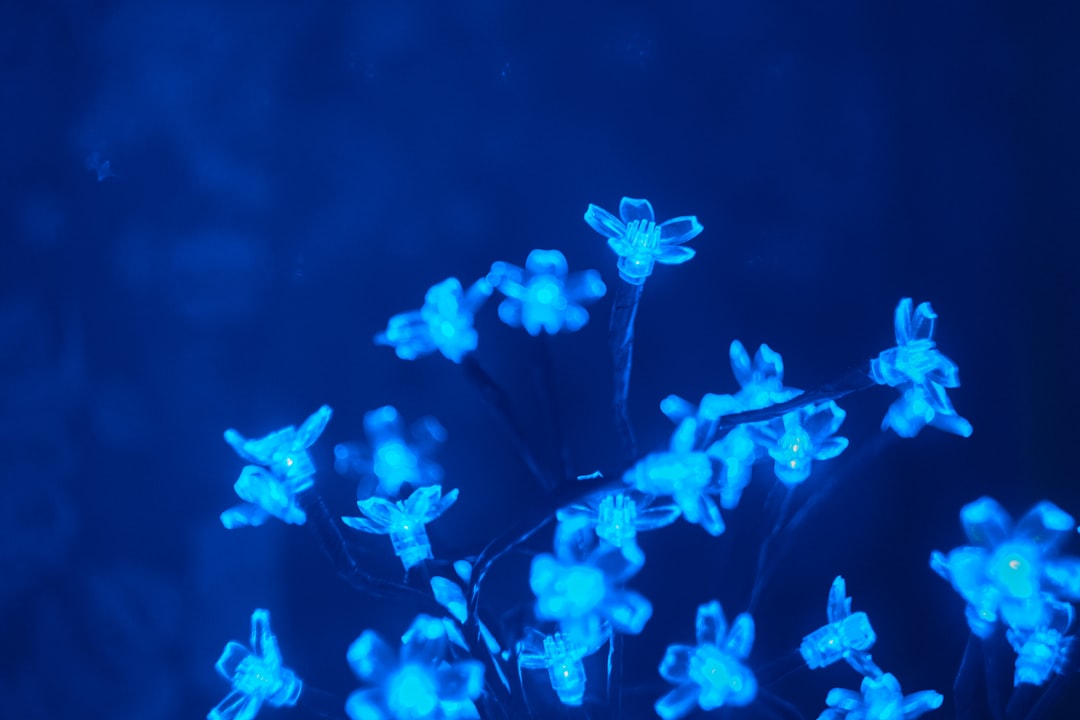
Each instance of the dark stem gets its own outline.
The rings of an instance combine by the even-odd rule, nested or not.
[[[609,343],[613,360],[614,376],[614,401],[615,423],[627,455],[632,458],[637,455],[635,438],[628,412],[628,396],[632,362],[634,327],[637,311],[644,285],[632,285],[620,280],[613,305],[609,326]]]

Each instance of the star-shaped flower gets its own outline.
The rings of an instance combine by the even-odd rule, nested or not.
[[[902,396],[892,404],[882,423],[882,429],[890,427],[901,437],[914,437],[926,424],[965,437],[972,435],[972,425],[957,414],[946,393],[946,389],[960,387],[957,364],[937,350],[933,335],[937,316],[929,302],[923,302],[913,309],[912,298],[903,298],[896,308],[894,320],[896,346],[881,353],[871,361],[871,378],[879,384],[897,388]]]
[[[583,305],[604,296],[606,288],[597,271],[591,270],[569,275],[566,257],[558,250],[536,250],[529,253],[524,269],[506,262],[495,262],[487,279],[506,297],[498,307],[499,318],[512,327],[523,327],[530,335],[537,336],[542,331],[553,335],[561,331],[575,332],[587,323],[589,316]]]
[[[962,507],[961,520],[971,545],[955,548],[946,555],[937,551],[932,552],[930,563],[932,569],[950,582],[967,603],[966,615],[971,631],[979,637],[990,637],[999,616],[1010,629],[1026,638],[1028,634],[1049,626],[1053,600],[1080,600],[1080,558],[1059,555],[1060,548],[1076,526],[1073,518],[1048,500],[1038,503],[1015,524],[1007,512],[992,498],[984,497]]]
[[[208,720],[253,720],[264,703],[273,707],[292,706],[296,704],[302,689],[302,682],[291,669],[284,668],[276,637],[271,630],[269,610],[256,609],[251,616],[251,650],[237,642],[229,642],[215,666],[218,673],[232,683],[232,690],[208,715]]]
[[[819,716],[818,720],[914,720],[929,711],[940,707],[944,697],[935,691],[921,691],[905,696],[895,676],[885,673],[878,678],[864,677],[859,693],[850,690],[835,688],[828,693],[825,703],[830,707]]]
[[[476,349],[478,342],[478,335],[473,325],[475,313],[494,290],[486,278],[477,281],[466,292],[458,279],[451,277],[429,288],[425,296],[425,302],[421,309],[395,315],[389,320],[386,330],[375,336],[375,344],[393,347],[398,358],[412,360],[429,355],[437,350],[446,358],[459,364],[466,354]]]
[[[430,542],[426,530],[426,525],[439,517],[457,500],[459,490],[455,489],[443,496],[441,486],[436,485],[417,489],[407,499],[393,502],[375,496],[358,502],[358,507],[365,517],[342,517],[343,522],[350,527],[365,532],[376,534],[389,534],[395,553],[401,560],[406,570],[433,556]]]
[[[698,607],[696,622],[696,646],[673,644],[668,647],[659,669],[661,677],[678,686],[655,703],[655,711],[664,720],[675,720],[689,713],[695,704],[705,711],[727,706],[746,706],[757,696],[757,679],[744,663],[752,648],[755,632],[753,618],[747,613],[739,614],[729,629],[721,605],[715,600]]]
[[[590,204],[585,214],[585,220],[594,230],[608,238],[608,244],[619,257],[617,265],[622,279],[632,285],[641,285],[652,272],[656,263],[672,265],[686,262],[695,255],[695,251],[680,245],[697,236],[704,229],[695,216],[681,216],[656,224],[653,208],[648,200],[624,197],[619,204],[620,219],[598,206]]]
[[[444,623],[440,619],[419,614],[403,636],[400,651],[396,654],[376,632],[366,629],[348,649],[347,659],[356,676],[372,687],[353,692],[347,700],[346,711],[351,720],[450,720],[479,717],[473,701],[480,696],[483,686],[483,665],[476,660],[448,661],[450,643]]]
[[[865,612],[851,613],[851,599],[846,597],[845,580],[838,575],[833,582],[828,599],[827,610],[828,624],[803,638],[799,650],[810,669],[826,667],[842,659],[847,661],[853,668],[865,676],[879,677],[882,671],[873,663],[868,651],[877,639]]]
[[[324,405],[303,422],[301,427],[289,426],[258,439],[247,439],[234,429],[225,430],[224,438],[243,459],[255,464],[243,468],[234,488],[238,496],[246,502],[226,510],[220,517],[225,528],[262,525],[271,515],[291,524],[304,524],[306,515],[299,505],[297,496],[314,485],[315,468],[307,450],[321,435],[332,414],[331,408]]]

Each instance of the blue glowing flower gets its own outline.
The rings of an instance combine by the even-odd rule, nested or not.
[[[831,459],[840,454],[848,445],[848,438],[834,436],[847,415],[833,400],[816,405],[811,404],[799,408],[767,423],[756,423],[746,426],[755,443],[767,449],[774,462],[774,474],[782,482],[790,486],[804,482],[811,474],[813,462]]]
[[[846,597],[844,577],[837,576],[833,582],[828,599],[827,610],[828,624],[803,638],[799,651],[810,669],[824,668],[842,659],[846,661],[864,676],[877,677],[882,674],[867,652],[877,639],[865,612],[851,613],[851,599]]]
[[[459,491],[455,489],[443,496],[441,486],[436,485],[417,489],[407,499],[391,502],[383,498],[373,497],[358,502],[358,508],[366,517],[342,517],[343,522],[350,527],[364,532],[376,534],[389,534],[395,554],[400,558],[406,570],[425,560],[433,557],[430,542],[426,530],[426,525],[439,517],[456,501]]]
[[[967,603],[966,615],[971,631],[982,639],[990,636],[999,617],[1023,642],[1031,634],[1054,625],[1054,600],[1080,600],[1080,558],[1058,556],[1060,548],[1075,526],[1074,519],[1051,502],[1039,502],[1014,525],[1008,513],[992,498],[983,497],[961,508],[960,517],[971,545],[955,548],[946,555],[937,551],[932,553],[930,563],[932,569],[951,583]]]
[[[828,693],[825,703],[830,707],[819,716],[818,720],[914,720],[929,711],[940,707],[944,697],[935,691],[921,691],[904,696],[896,677],[889,673],[884,673],[878,678],[864,677],[859,693],[850,690],[835,688]]]
[[[253,720],[264,703],[273,707],[292,706],[296,704],[302,689],[302,682],[291,669],[284,668],[276,637],[271,630],[269,610],[256,609],[251,616],[251,650],[237,642],[229,642],[215,666],[218,673],[232,683],[232,690],[208,715],[208,720]]]
[[[663,720],[675,720],[689,713],[695,704],[705,711],[727,706],[746,706],[757,696],[757,679],[744,663],[752,648],[755,630],[752,617],[746,613],[738,615],[729,630],[720,602],[713,601],[698,607],[696,619],[696,646],[674,644],[669,646],[659,668],[662,678],[678,686],[656,701],[655,710]]]
[[[559,250],[536,250],[530,252],[524,269],[506,262],[495,262],[487,279],[507,297],[498,306],[499,317],[510,327],[523,327],[530,335],[537,336],[542,330],[552,335],[562,331],[575,332],[587,323],[589,316],[583,305],[604,296],[606,288],[597,271],[590,270],[568,276],[567,260]]]
[[[478,718],[478,713],[473,701],[480,696],[483,686],[483,664],[474,660],[448,661],[449,641],[443,621],[426,615],[418,615],[402,638],[402,646],[396,655],[376,632],[367,629],[350,646],[347,653],[348,662],[358,678],[373,687],[354,691],[347,700],[346,711],[351,720],[452,720],[458,718]]]
[[[669,451],[651,453],[627,470],[622,480],[644,494],[659,496],[672,496],[687,521],[702,526],[710,535],[718,536],[724,532],[725,526],[718,507],[711,494],[716,488],[711,485],[713,474],[712,460],[705,452],[694,450],[698,422],[692,417],[687,417],[678,426],[672,436]]]
[[[437,350],[449,360],[459,364],[466,354],[476,349],[479,337],[473,325],[475,313],[494,290],[486,278],[479,279],[465,292],[458,278],[449,278],[429,288],[425,296],[425,302],[420,310],[406,312],[391,317],[385,330],[375,336],[375,344],[393,347],[398,358],[412,360],[429,355]]]
[[[903,298],[896,308],[894,322],[897,346],[881,353],[871,361],[871,378],[879,384],[897,388],[902,396],[892,404],[882,423],[882,430],[890,426],[900,437],[915,437],[927,424],[964,437],[972,434],[972,424],[957,414],[946,394],[946,389],[960,387],[958,368],[954,362],[937,350],[933,337],[936,315],[929,302],[922,302],[912,311],[912,298]]]
[[[1030,631],[1010,629],[1006,630],[1006,638],[1017,654],[1014,676],[1014,685],[1026,684],[1041,685],[1047,681],[1051,674],[1063,674],[1075,644],[1075,637],[1065,635],[1072,625],[1074,614],[1072,605],[1052,599],[1046,599],[1044,619],[1040,627]]]
[[[530,572],[530,587],[537,598],[535,608],[537,618],[558,621],[563,634],[581,646],[590,647],[606,638],[610,628],[622,633],[639,634],[652,614],[652,605],[642,594],[623,588],[624,583],[640,570],[641,565],[630,560],[617,548],[606,544],[588,549],[588,538],[595,537],[588,524],[577,517],[559,523],[555,539],[555,554],[540,554],[533,559]]]
[[[423,417],[411,426],[408,441],[400,414],[393,406],[384,406],[364,414],[364,425],[367,447],[356,443],[345,443],[334,446],[335,468],[341,474],[357,472],[365,476],[374,476],[382,493],[395,498],[405,483],[415,487],[440,484],[443,476],[442,468],[429,457],[437,447],[446,440],[446,429],[434,417]]]
[[[587,679],[583,659],[596,652],[607,639],[606,635],[598,636],[592,645],[585,645],[560,632],[550,635],[546,635],[531,627],[517,647],[519,669],[547,669],[551,685],[562,703],[569,706],[579,706],[583,703]]]
[[[230,508],[221,514],[221,521],[226,528],[262,525],[271,515],[291,524],[304,524],[307,516],[299,506],[297,496],[314,485],[315,468],[307,450],[321,435],[332,414],[332,409],[324,405],[303,422],[300,428],[289,426],[259,439],[247,439],[234,429],[225,430],[224,439],[243,459],[256,464],[244,467],[234,487],[236,493],[246,503]]]
[[[682,216],[656,224],[652,206],[647,200],[624,197],[620,203],[620,219],[600,207],[590,204],[584,216],[586,222],[596,231],[608,238],[608,244],[619,257],[617,265],[622,279],[632,285],[641,285],[652,272],[656,262],[672,265],[684,263],[694,256],[695,251],[680,245],[697,236],[703,229],[695,216]]]
[[[681,512],[677,505],[670,504],[652,505],[654,498],[646,495],[618,491],[590,499],[587,503],[573,505],[560,509],[556,515],[560,522],[578,518],[595,529],[597,536],[610,544],[636,556],[641,552],[636,543],[637,533],[667,526],[677,520]],[[643,558],[630,557],[631,562],[643,563]]]

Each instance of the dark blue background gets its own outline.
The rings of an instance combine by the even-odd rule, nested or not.
[[[893,391],[876,389],[843,402],[852,449],[816,471],[808,486],[835,478],[835,489],[798,534],[776,544],[784,560],[764,590],[752,667],[782,658],[823,621],[828,583],[839,572],[880,635],[873,657],[909,691],[932,688],[948,696],[966,636],[961,599],[926,567],[929,552],[962,542],[957,513],[963,503],[991,493],[1018,515],[1044,496],[1079,514],[1077,337],[1078,121],[1077,11],[1067,2],[512,2],[489,0],[346,2],[19,2],[0,7],[0,458],[0,717],[199,718],[228,691],[212,666],[227,639],[246,639],[251,609],[269,607],[288,664],[312,684],[344,697],[354,686],[344,649],[366,627],[399,636],[411,613],[358,596],[337,580],[306,532],[279,524],[227,533],[218,521],[242,464],[220,437],[231,426],[252,437],[301,420],[325,402],[336,414],[315,452],[321,489],[337,514],[352,514],[353,487],[330,469],[332,443],[360,439],[363,412],[391,402],[409,419],[434,413],[451,438],[439,457],[462,500],[430,529],[437,555],[452,558],[477,550],[537,498],[501,427],[458,368],[438,357],[407,364],[370,341],[391,314],[418,306],[426,287],[452,274],[470,283],[498,259],[522,264],[530,248],[561,248],[574,270],[595,267],[615,286],[614,256],[581,219],[588,202],[614,209],[622,195],[651,198],[661,218],[696,213],[705,227],[689,265],[660,269],[644,288],[630,409],[645,447],[664,444],[671,426],[656,408],[663,395],[734,391],[726,350],[733,337],[783,353],[790,386],[813,388],[889,346],[897,299],[931,300],[939,314],[939,346],[960,365],[963,384],[951,397],[976,430],[968,441],[929,430],[910,442],[877,433]],[[731,615],[747,607],[771,475],[760,473],[719,541],[684,523],[642,540],[650,561],[633,583],[657,608],[643,636],[625,641],[627,716],[644,717],[663,688],[655,672],[665,644],[692,639],[694,607],[716,596]],[[575,472],[623,469],[612,426],[606,330],[610,293],[584,332],[552,341],[564,427]],[[544,461],[554,463],[556,447],[532,339],[497,322],[492,302],[481,314],[479,359],[509,392]],[[796,674],[768,688],[815,718],[830,686],[856,687],[856,673],[842,668]],[[489,607],[513,627],[528,610],[527,555],[515,555],[494,576]],[[370,538],[361,560],[378,573],[400,572],[384,538]]]

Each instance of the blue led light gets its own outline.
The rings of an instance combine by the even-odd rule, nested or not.
[[[414,360],[437,351],[453,362],[460,363],[466,354],[476,349],[478,342],[478,335],[473,325],[475,313],[494,290],[486,277],[477,281],[466,292],[457,278],[449,278],[429,288],[425,296],[425,302],[420,310],[405,312],[391,317],[385,330],[375,336],[375,344],[393,347],[399,359]]]
[[[433,556],[429,539],[426,530],[426,525],[441,516],[458,498],[458,489],[453,490],[444,496],[441,487],[436,485],[417,489],[407,499],[394,502],[381,498],[373,497],[358,502],[358,508],[365,517],[342,517],[343,522],[354,529],[373,534],[389,534],[395,554],[400,558],[406,570]]]
[[[942,705],[943,695],[933,690],[921,691],[905,696],[895,676],[886,672],[878,678],[865,677],[858,692],[837,688],[831,689],[826,698],[827,709],[819,716],[818,720],[913,720]]]
[[[676,521],[681,513],[679,506],[672,504],[653,505],[653,498],[647,495],[618,491],[593,498],[585,504],[576,504],[559,510],[556,517],[561,521],[579,519],[594,528],[598,537],[611,545],[623,549],[624,553],[640,553],[636,540],[638,532],[658,529]],[[644,557],[637,559],[630,557],[632,562],[642,563]]]
[[[637,634],[641,632],[653,612],[651,603],[641,594],[622,586],[642,568],[634,554],[629,557],[617,548],[607,544],[590,547],[587,539],[596,537],[588,523],[580,518],[572,518],[559,523],[556,533],[554,554],[540,554],[532,559],[529,581],[536,598],[535,611],[539,619],[558,621],[562,633],[584,648],[593,646],[612,629],[620,633]]]
[[[324,405],[303,422],[301,427],[289,426],[258,439],[247,439],[234,429],[225,430],[224,439],[245,460],[254,464],[243,467],[234,488],[238,496],[247,502],[230,508],[221,514],[221,521],[226,528],[262,525],[271,515],[291,524],[304,524],[306,517],[297,500],[298,495],[314,485],[315,468],[307,450],[321,435],[332,414],[332,409]]]
[[[393,406],[384,406],[366,413],[364,417],[364,426],[367,444],[347,443],[335,445],[335,468],[340,474],[359,473],[364,476],[373,476],[377,481],[380,492],[394,498],[401,492],[403,484],[417,487],[440,484],[443,476],[442,468],[429,456],[447,439],[446,429],[434,417],[424,417],[413,423],[407,436],[400,414]]]
[[[755,423],[745,427],[756,444],[765,448],[774,461],[774,471],[777,478],[786,485],[794,485],[804,482],[811,474],[813,462],[831,459],[840,454],[848,445],[847,438],[834,436],[847,414],[832,401],[816,405],[806,405],[766,423]]]
[[[651,274],[657,262],[671,265],[684,263],[694,256],[695,250],[680,246],[698,235],[704,229],[695,216],[682,216],[656,224],[653,208],[647,200],[624,197],[620,203],[620,219],[598,206],[590,204],[584,216],[587,223],[595,230],[608,239],[608,244],[619,257],[617,264],[621,279],[632,285],[642,285]]]
[[[547,636],[531,627],[525,638],[517,645],[518,669],[546,669],[553,689],[564,705],[579,706],[583,703],[587,678],[583,659],[597,651],[607,640],[607,634],[598,634],[590,645],[585,645],[560,632]]]
[[[717,490],[711,483],[713,476],[712,460],[705,452],[694,450],[697,421],[692,417],[686,417],[672,435],[669,452],[652,452],[625,472],[622,480],[644,494],[672,496],[687,522],[701,525],[710,535],[718,536],[724,532],[725,526],[718,507],[711,493]]]
[[[827,667],[842,659],[863,675],[874,677],[880,676],[881,672],[872,661],[868,651],[877,639],[865,612],[851,613],[851,599],[847,598],[844,579],[838,576],[834,581],[830,590],[827,606],[828,624],[804,637],[799,650],[810,669]]]
[[[594,301],[604,295],[606,288],[597,271],[591,270],[569,275],[567,261],[559,250],[533,250],[529,255],[524,269],[505,262],[493,263],[488,279],[506,298],[498,306],[498,315],[510,327],[523,327],[530,335],[537,336],[542,331],[552,335],[561,332],[575,332],[587,323],[589,316],[583,305]]]
[[[927,301],[913,308],[912,298],[903,298],[896,308],[894,322],[896,346],[881,353],[871,361],[871,376],[876,383],[897,388],[902,394],[890,407],[882,423],[882,429],[891,428],[902,437],[915,437],[927,424],[964,437],[971,436],[972,424],[957,414],[946,394],[946,389],[960,387],[957,364],[937,350],[933,335],[937,315]]]
[[[706,711],[722,707],[749,705],[757,696],[757,680],[745,663],[754,642],[754,621],[748,613],[738,615],[729,630],[720,602],[714,601],[698,607],[696,619],[696,646],[672,644],[668,647],[659,669],[661,677],[678,686],[656,701],[655,710],[663,720],[674,720],[688,714],[695,705]]]
[[[352,693],[346,703],[346,712],[352,720],[450,720],[479,717],[474,702],[480,695],[483,688],[483,664],[474,660],[450,660],[450,643],[444,623],[439,619],[425,615],[418,615],[402,638],[402,646],[396,655],[375,631],[366,630],[350,646],[347,653],[347,661],[359,679],[372,686]]]
[[[253,720],[264,703],[274,707],[292,706],[296,704],[302,690],[302,682],[291,669],[284,668],[276,637],[271,630],[269,610],[256,609],[251,616],[251,650],[236,642],[229,642],[215,666],[218,673],[232,683],[232,690],[219,704],[208,713],[208,720]]]

